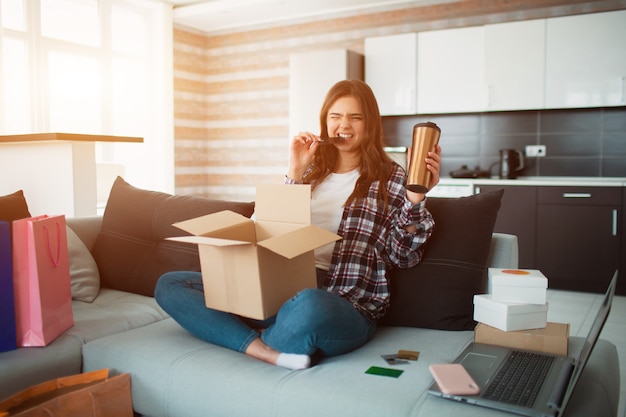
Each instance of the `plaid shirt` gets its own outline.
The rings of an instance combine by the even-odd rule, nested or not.
[[[434,221],[425,206],[425,200],[415,205],[406,198],[405,177],[404,170],[397,164],[387,183],[388,203],[387,211],[382,210],[381,203],[378,199],[378,181],[371,184],[366,198],[357,200],[344,210],[338,233],[343,238],[335,244],[331,264],[326,281],[326,286],[328,291],[339,295],[351,302],[355,308],[367,317],[377,320],[384,316],[389,306],[390,295],[387,274],[392,267],[409,268],[418,264],[422,257],[423,251],[422,246],[431,235]],[[409,225],[415,225],[418,232],[410,233],[403,228]],[[287,178],[286,183],[294,183]]]

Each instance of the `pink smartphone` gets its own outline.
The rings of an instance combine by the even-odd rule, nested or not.
[[[480,389],[479,387],[464,367],[460,364],[436,364],[428,366],[430,371],[442,392],[447,395],[476,395],[480,393]]]

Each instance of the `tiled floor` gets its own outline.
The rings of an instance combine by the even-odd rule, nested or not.
[[[570,323],[570,335],[585,337],[602,300],[604,294],[594,294],[573,292],[557,290],[548,290],[548,300],[549,304],[548,315],[548,321],[566,323]],[[620,363],[621,385],[620,403],[617,416],[626,416],[626,296],[615,296],[610,314],[600,337],[609,341],[616,345]]]

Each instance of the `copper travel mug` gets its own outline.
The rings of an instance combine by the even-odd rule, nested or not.
[[[426,193],[431,179],[431,172],[427,169],[425,160],[428,156],[428,152],[434,152],[438,143],[441,131],[435,123],[429,122],[415,124],[413,128],[412,147],[409,159],[409,167],[407,181],[407,189],[414,192],[421,193]]]

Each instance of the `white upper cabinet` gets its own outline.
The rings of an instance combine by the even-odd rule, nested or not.
[[[397,35],[368,38],[364,41],[365,61],[365,80],[372,89],[377,99],[381,115],[408,115],[417,114],[417,33],[408,33]]]
[[[495,24],[473,27],[431,31],[365,39],[365,77],[377,96],[382,115],[397,115],[565,108],[578,108],[626,105],[626,10],[619,11]]]
[[[626,61],[626,11],[609,12],[547,19],[547,30],[546,97],[545,108],[568,108],[614,106],[626,105],[625,93]]]
[[[545,51],[545,45],[546,19],[517,22],[485,25],[485,54],[486,58],[485,71],[486,86],[487,90],[486,110],[492,111],[501,110],[516,110],[541,109],[544,105]]]
[[[418,110],[419,114],[467,112],[482,111],[486,109],[485,58],[484,26],[423,32],[418,32],[418,63],[417,67],[418,81]]]
[[[336,82],[347,79],[363,79],[363,55],[344,49],[337,49],[291,54],[290,59],[289,106],[289,117],[290,135],[295,135],[302,131],[309,131],[315,134],[320,134],[320,112],[325,97],[328,91]]]

